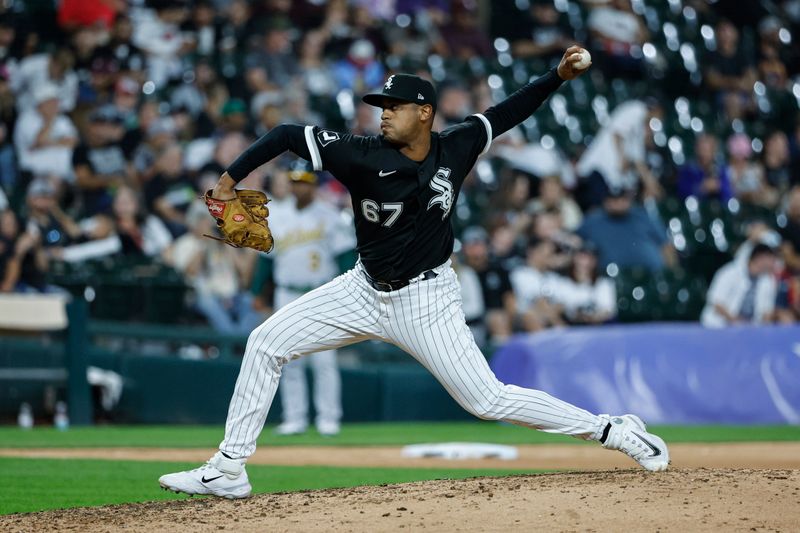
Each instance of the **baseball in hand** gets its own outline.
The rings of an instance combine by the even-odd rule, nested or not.
[[[578,53],[580,56],[580,60],[574,63],[573,64],[573,68],[578,70],[582,70],[587,68],[591,63],[591,56],[588,50],[582,48]]]

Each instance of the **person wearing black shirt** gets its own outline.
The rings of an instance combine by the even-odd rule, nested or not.
[[[465,264],[474,270],[480,284],[482,300],[485,313],[480,320],[485,325],[492,340],[498,342],[507,339],[512,333],[513,323],[516,312],[516,301],[511,282],[509,272],[502,264],[490,255],[487,232],[481,227],[466,228],[462,237],[462,250]]]
[[[107,105],[94,109],[90,115],[86,141],[78,145],[74,150],[72,160],[75,171],[77,188],[80,194],[82,203],[82,214],[87,217],[110,211],[113,197],[113,192],[116,187],[131,181],[131,172],[120,141],[124,133],[122,118],[113,106]]]
[[[402,348],[427,368],[462,407],[479,418],[505,421],[545,431],[601,441],[605,447],[623,451],[649,470],[666,470],[670,456],[662,439],[646,432],[643,421],[633,415],[595,415],[542,392],[501,383],[494,375],[465,322],[458,282],[449,261],[455,243],[451,221],[452,209],[463,182],[479,156],[489,148],[493,138],[523,122],[566,79],[573,79],[583,72],[572,66],[580,59],[580,47],[568,47],[558,67],[530,83],[500,103],[441,132],[431,132],[436,103],[435,88],[428,82],[413,75],[397,74],[388,77],[381,93],[363,96],[364,102],[382,108],[380,136],[361,137],[310,126],[280,125],[259,139],[228,167],[211,193],[216,199],[233,199],[235,185],[259,166],[288,150],[311,162],[315,170],[327,170],[349,189],[353,205],[359,260],[354,268],[277,311],[250,335],[228,414],[225,437],[217,454],[200,469],[164,475],[158,481],[163,488],[179,492],[237,498],[248,497],[252,490],[243,464],[252,455],[280,380],[282,366],[294,358],[371,339],[384,340]]]

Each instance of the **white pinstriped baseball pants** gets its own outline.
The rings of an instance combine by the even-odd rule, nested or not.
[[[282,367],[289,361],[318,351],[334,349],[365,340],[378,339],[394,344],[413,356],[435,377],[464,409],[481,419],[500,420],[553,433],[560,433],[586,439],[599,439],[604,425],[599,417],[541,391],[501,383],[494,375],[476,344],[464,318],[457,278],[449,261],[435,269],[437,278],[416,282],[393,292],[379,292],[367,284],[360,265],[280,309],[251,333],[229,408],[224,438],[219,449],[234,458],[246,458],[253,454],[279,383]]]

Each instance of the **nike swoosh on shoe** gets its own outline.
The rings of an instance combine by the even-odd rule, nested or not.
[[[635,431],[630,432],[635,435],[639,438],[650,448],[653,453],[650,457],[656,457],[661,455],[661,450],[656,446],[644,437]]]

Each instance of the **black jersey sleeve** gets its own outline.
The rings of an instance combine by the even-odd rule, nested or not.
[[[366,155],[370,147],[375,141],[375,137],[365,137],[324,129],[314,126],[306,126],[304,132],[310,157],[314,170],[325,170],[330,172],[340,181],[346,184],[353,173],[358,161],[362,160]]]
[[[328,170],[341,181],[347,180],[354,162],[365,154],[372,138],[340,133],[315,126],[287,125],[283,124],[274,128],[257,140],[240,155],[227,169],[228,174],[238,183],[258,167],[288,150],[312,163],[314,171]]]
[[[228,167],[227,172],[236,183],[242,180],[258,167],[288,150],[307,160],[312,160],[306,140],[305,126],[283,124],[274,128],[257,140],[249,147]]]
[[[496,105],[487,109],[484,113],[476,115],[482,122],[486,128],[489,141],[521,123],[534,113],[547,97],[559,88],[563,81],[557,73],[555,67],[545,74],[530,82]]]
[[[490,138],[491,127],[484,116],[476,113],[465,120],[448,128],[440,133],[440,139],[445,142],[455,144],[467,163],[467,167],[471,167],[479,156],[484,154],[489,148],[491,143],[491,136]]]

